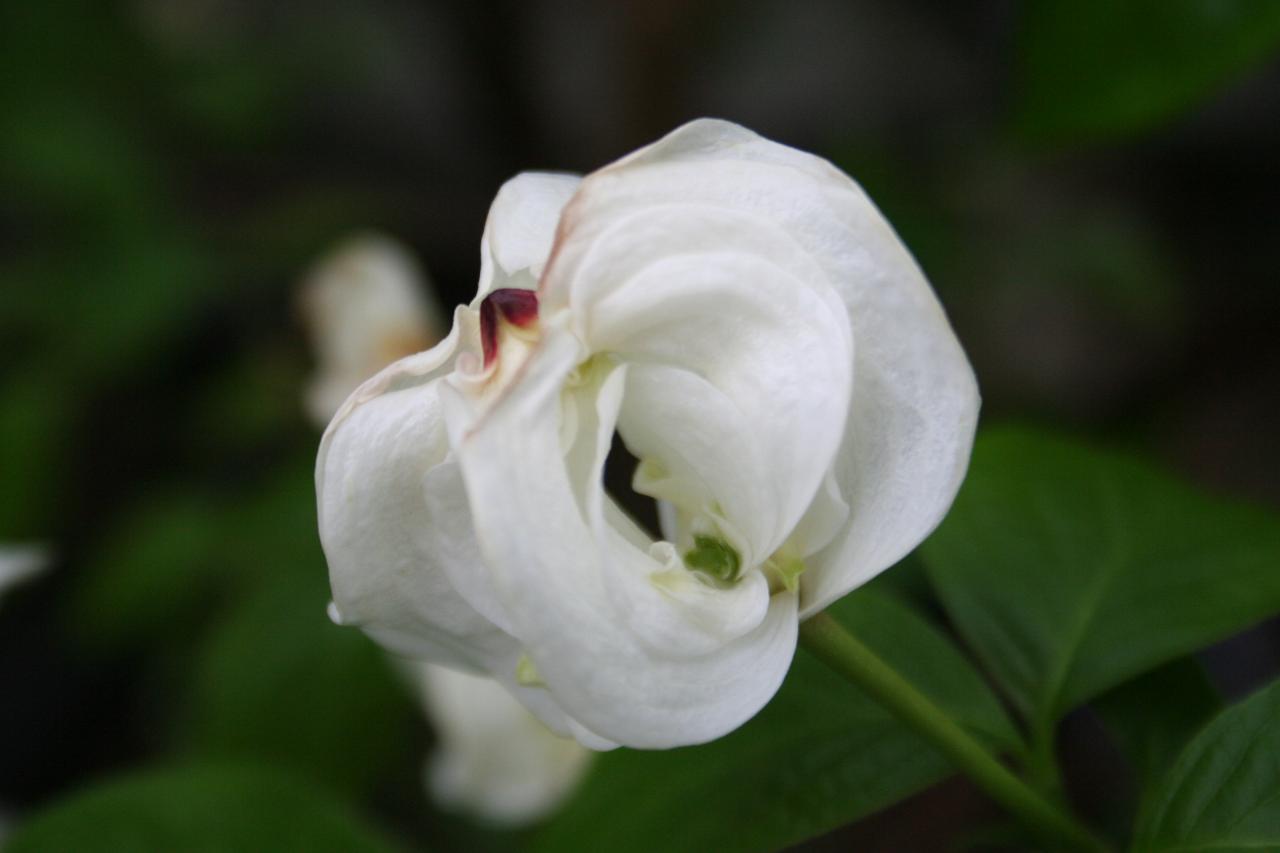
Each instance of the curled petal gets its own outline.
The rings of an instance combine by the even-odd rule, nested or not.
[[[627,190],[618,183],[596,185],[589,178],[562,222],[556,260],[544,280],[544,312],[565,301],[576,332],[591,349],[635,364],[619,429],[631,452],[671,476],[660,496],[687,510],[717,519],[720,534],[740,544],[746,565],[762,563],[785,541],[815,495],[840,442],[850,393],[853,347],[847,316],[818,263],[789,236],[760,217],[708,204],[661,204],[616,214],[604,225],[596,215],[583,227],[578,214],[594,208],[594,194]]]
[[[431,351],[397,362],[364,384],[347,400],[323,436],[317,463],[318,517],[337,614],[343,623],[358,625],[385,645],[402,654],[477,668],[518,653],[514,641],[463,599],[450,583],[445,567],[455,561],[478,560],[477,548],[465,512],[465,496],[460,492],[438,496],[437,506],[458,507],[449,514],[429,513],[423,490],[428,474],[446,462],[447,437],[439,406],[438,388],[454,357],[456,334]],[[453,481],[441,479],[443,487],[454,487]]]
[[[849,506],[848,524],[811,558],[801,586],[803,615],[813,613],[900,559],[933,529],[949,507],[967,466],[979,404],[975,377],[939,303],[916,263],[875,206],[850,178],[820,158],[769,141],[728,121],[700,120],[681,127],[663,139],[587,177],[566,210],[562,230],[572,226],[581,239],[558,252],[546,279],[551,299],[571,300],[572,278],[558,276],[561,262],[573,266],[611,224],[631,212],[663,205],[693,204],[716,206],[766,220],[792,238],[819,266],[846,310],[857,346],[849,414],[833,471],[842,498]]]
[[[581,356],[580,344],[562,328],[552,328],[531,358],[522,379],[477,422],[470,420],[470,409],[448,385],[442,390],[447,420],[465,478],[477,535],[496,594],[504,600],[512,625],[553,697],[569,715],[605,738],[630,746],[657,748],[701,742],[722,735],[751,717],[774,694],[790,663],[796,639],[796,597],[787,593],[773,596],[756,626],[705,654],[662,655],[621,616],[619,608],[658,607],[667,594],[657,585],[637,586],[631,591],[648,596],[648,601],[610,592],[621,574],[635,569],[622,563],[633,546],[620,536],[597,536],[604,522],[604,501],[598,481],[585,486],[573,483],[562,453],[559,424],[560,390]],[[595,444],[597,459],[619,402],[624,376],[600,384],[596,425],[580,427],[579,434]],[[694,638],[708,626],[691,624],[684,636]],[[653,559],[645,569],[658,573],[666,566]],[[595,466],[587,465],[584,474],[594,476]]]

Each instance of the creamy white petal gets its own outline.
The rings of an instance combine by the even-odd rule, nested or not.
[[[813,613],[903,557],[934,528],[950,505],[968,464],[979,401],[971,368],[933,292],[911,256],[874,205],[850,178],[822,159],[763,139],[744,128],[722,121],[700,120],[681,127],[660,141],[588,177],[564,213],[565,222],[581,229],[586,246],[622,215],[658,205],[689,204],[715,205],[765,219],[784,231],[818,263],[848,312],[857,346],[850,413],[834,472],[850,519],[835,540],[811,558],[801,586],[803,614]],[[572,254],[558,252],[547,280],[556,286],[559,264],[572,262]]]
[[[853,356],[848,319],[819,266],[787,235],[760,218],[707,204],[653,205],[616,216],[611,223],[596,215],[580,238],[578,216],[565,217],[555,263],[545,279],[546,310],[553,311],[566,294],[574,328],[590,349],[638,363],[619,429],[631,452],[681,478],[668,484],[687,497],[696,493],[701,505],[680,508],[707,514],[714,505],[727,521],[726,537],[746,543],[748,564],[760,563],[784,542],[816,492],[839,443],[848,402]],[[572,205],[579,211],[593,204],[582,195],[603,191],[589,181]],[[655,496],[681,502],[674,491]]]
[[[490,209],[481,243],[481,270],[477,301],[492,290],[507,287],[535,289],[551,248],[562,209],[582,181],[579,176],[560,173],[525,172],[507,181],[500,189]]]
[[[601,736],[629,746],[659,748],[700,742],[720,736],[750,718],[774,694],[788,667],[796,639],[796,598],[786,593],[773,596],[758,626],[706,655],[676,657],[657,655],[626,621],[608,587],[627,568],[619,565],[621,537],[597,537],[603,514],[603,498],[593,496],[588,506],[580,506],[561,454],[559,427],[560,389],[582,354],[579,342],[562,329],[550,328],[519,381],[476,423],[470,420],[470,409],[447,385],[442,391],[447,419],[466,481],[478,537],[497,593],[505,601],[515,630],[549,690],[566,712]],[[601,424],[609,422],[621,388],[601,387]],[[650,592],[656,601],[666,594],[655,585]]]
[[[428,766],[428,783],[434,796],[446,807],[456,808],[498,823],[517,825],[535,821],[554,811],[575,786],[589,766],[591,752],[573,740],[554,734],[492,679],[470,675],[427,663],[415,666],[424,705],[438,734],[438,744]]]
[[[461,491],[440,496],[436,504],[458,508],[452,513],[429,512],[423,486],[432,470],[446,464],[448,440],[439,405],[438,387],[454,361],[459,336],[456,332],[434,350],[395,363],[364,384],[349,398],[324,434],[317,462],[317,493],[321,540],[327,557],[335,605],[342,623],[357,625],[398,653],[485,669],[496,659],[515,661],[517,643],[463,599],[450,583],[446,567],[453,562],[479,559]],[[455,483],[442,477],[444,488]]]

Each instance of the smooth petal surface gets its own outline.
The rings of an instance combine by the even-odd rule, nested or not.
[[[801,587],[803,615],[813,613],[900,559],[935,527],[951,503],[968,463],[979,400],[973,373],[934,294],[917,265],[878,210],[851,179],[820,158],[769,141],[735,124],[701,119],[679,128],[667,137],[587,177],[563,215],[562,233],[577,232],[581,248],[568,243],[558,251],[546,278],[549,302],[573,300],[574,277],[561,273],[561,263],[574,267],[609,225],[630,213],[661,205],[696,204],[716,206],[764,220],[786,233],[819,265],[847,311],[856,344],[852,400],[834,472],[841,496],[849,507],[849,523],[811,559]]]
[[[615,597],[619,577],[635,571],[626,537],[605,535],[604,498],[598,479],[585,490],[576,488],[563,459],[560,431],[561,387],[582,356],[581,343],[564,329],[552,327],[530,360],[521,379],[476,423],[461,393],[446,385],[442,391],[451,437],[463,470],[478,538],[494,587],[541,678],[564,710],[599,735],[629,746],[658,748],[699,742],[719,736],[752,716],[774,694],[790,662],[796,639],[796,598],[788,593],[772,596],[759,624],[704,655],[657,655],[650,644],[658,637],[639,637],[626,614],[660,602],[667,594],[658,584],[633,585],[630,596]],[[626,376],[620,371],[610,371],[599,383],[597,421],[579,426],[580,439],[596,443],[594,458],[602,464]],[[688,638],[715,626],[689,624]],[[652,559],[641,570],[658,572],[667,567]]]
[[[567,292],[574,331],[592,349],[634,364],[620,423],[620,433],[634,454],[672,477],[660,495],[687,512],[719,517],[719,530],[739,547],[748,566],[762,562],[783,544],[813,498],[840,441],[849,398],[853,357],[848,318],[820,268],[789,236],[759,218],[708,205],[672,204],[626,212],[610,222],[594,216],[581,238],[577,216],[564,218],[555,265],[544,280],[548,311],[555,311],[556,295]],[[590,204],[579,194],[573,207]]]
[[[582,178],[571,174],[527,172],[510,179],[500,189],[490,209],[481,243],[481,270],[477,301],[495,289],[507,287],[535,289],[549,254],[562,209],[578,187]]]
[[[444,806],[463,810],[488,820],[511,825],[530,823],[552,812],[568,795],[590,765],[591,752],[570,738],[558,736],[536,719],[499,684],[489,678],[470,675],[430,664],[419,664],[414,667],[415,679],[421,688],[422,700],[438,734],[438,744],[428,766],[428,784],[433,794]]]
[[[454,508],[450,513],[429,512],[423,488],[431,471],[447,463],[448,445],[437,392],[442,377],[451,368],[460,332],[455,324],[455,333],[433,350],[395,363],[361,386],[340,409],[323,437],[317,463],[318,516],[337,614],[343,623],[360,626],[390,649],[406,655],[479,668],[518,654],[514,641],[461,598],[448,579],[447,564],[479,560],[462,492],[440,495],[435,505]],[[441,477],[443,487],[453,487],[455,482]]]

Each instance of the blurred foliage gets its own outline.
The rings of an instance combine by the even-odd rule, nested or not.
[[[854,687],[801,650],[778,696],[754,719],[734,733],[706,745],[661,752],[617,751],[599,757],[581,792],[539,836],[534,850],[691,851],[764,851],[777,849],[855,820],[920,790],[948,773],[947,762]],[[978,674],[939,631],[887,592],[867,587],[845,598],[829,610],[892,664],[911,674],[916,684],[971,731],[996,748],[1008,748],[1017,739],[998,703]]]
[[[400,757],[405,756],[416,714],[402,689],[389,677],[391,664],[386,655],[358,633],[316,618],[329,598],[321,583],[302,595],[298,585],[286,580],[263,589],[218,625],[194,665],[195,684],[189,700],[190,717],[183,740],[196,755],[268,759],[275,764],[297,768],[337,789],[357,794],[372,793],[393,774]]]
[[[1145,793],[1153,791],[1157,782],[1164,776],[1189,740],[1223,708],[1223,700],[1202,665],[1193,658],[1182,658],[1153,670],[1099,697],[1093,705],[1134,770],[1136,788]]]
[[[1168,127],[1276,56],[1280,6],[1267,0],[1023,4],[998,45],[976,32],[1006,28],[925,4],[744,4],[699,16],[698,51],[675,48],[681,15],[510,4],[265,5],[211,0],[58,1],[0,4],[0,542],[51,541],[59,569],[0,613],[7,702],[37,710],[5,717],[5,738],[40,742],[39,773],[16,757],[0,767],[0,802],[33,812],[11,849],[390,849],[384,834],[355,815],[367,810],[418,848],[467,850],[758,849],[795,842],[878,811],[948,775],[942,760],[802,652],[778,699],[741,731],[713,744],[665,753],[609,752],[562,814],[528,837],[437,813],[424,799],[419,772],[429,737],[391,662],[364,636],[325,619],[326,577],[315,529],[312,465],[318,436],[299,408],[309,357],[294,322],[292,287],[313,259],[350,228],[380,225],[411,239],[443,283],[446,298],[468,298],[487,196],[515,168],[590,168],[666,130],[681,110],[726,114],[701,58],[736,72],[729,38],[759,38],[757,81],[785,84],[794,76],[775,51],[788,36],[798,56],[821,56],[821,35],[843,56],[875,58],[874,40],[908,32],[915,55],[980,55],[978,102],[944,86],[938,99],[906,103],[929,69],[888,50],[878,66],[820,74],[823,116],[799,115],[788,98],[752,85],[752,114],[730,116],[804,148],[813,140],[868,187],[932,277],[979,370],[988,412],[1029,411],[1163,452],[1160,418],[1180,400],[1216,413],[1219,390],[1270,368],[1250,332],[1275,314],[1274,288],[1250,287],[1251,275],[1274,273],[1274,135],[1262,116],[1246,135],[1169,143]],[[987,435],[955,512],[924,552],[836,607],[877,649],[976,732],[1020,762],[1052,761],[1053,724],[1070,706],[1092,700],[1144,793],[1143,844],[1231,845],[1275,815],[1257,796],[1273,746],[1274,687],[1208,724],[1223,700],[1188,654],[1276,611],[1274,518],[1193,492],[1142,464],[1028,432]],[[1265,472],[1270,433],[1253,408],[1204,441]],[[907,105],[881,114],[846,98],[879,86]],[[565,41],[559,34],[612,13],[620,22]],[[769,12],[807,22],[789,36],[762,25]],[[847,5],[868,27],[825,27]],[[42,719],[39,711],[67,702],[93,711]],[[1046,157],[1085,140],[1079,160]],[[1011,724],[989,685],[1023,717]],[[1016,95],[1008,116],[995,103],[1007,87]],[[57,727],[90,716],[90,733]],[[1234,475],[1212,455],[1201,470]],[[1240,759],[1234,778],[1212,756]],[[563,87],[577,104],[545,101]]]
[[[922,549],[937,594],[957,628],[1030,726],[1034,750],[1052,750],[1055,724],[1067,711],[1120,683],[1245,628],[1280,611],[1280,518],[1251,507],[1208,497],[1128,457],[1096,451],[1033,431],[1005,428],[980,435],[966,480],[949,515]]]
[[[165,850],[206,851],[254,850],[383,853],[399,849],[380,831],[371,826],[327,792],[279,770],[259,766],[227,764],[149,771],[102,784],[73,797],[31,819],[5,846],[12,853],[63,850],[68,851],[124,853]]]
[[[1226,82],[1271,57],[1280,42],[1280,6],[1269,0],[1145,0],[1117,3],[1106,0],[1030,0],[1021,11],[1020,64],[1017,123],[1027,135],[1055,141],[1118,136],[1148,129],[1205,100]]]
[[[1276,757],[1280,755],[1280,680],[1216,717],[1185,749],[1154,794],[1140,819],[1134,851],[1190,850],[1241,851],[1280,848],[1280,790]]]

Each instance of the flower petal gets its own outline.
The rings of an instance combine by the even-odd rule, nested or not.
[[[599,480],[585,490],[576,488],[562,453],[560,431],[561,388],[583,353],[578,340],[551,323],[521,379],[475,423],[459,392],[446,385],[442,391],[449,428],[463,471],[478,537],[496,593],[506,602],[514,629],[553,696],[568,714],[601,736],[629,746],[657,748],[703,742],[726,733],[752,716],[776,691],[790,663],[796,640],[796,598],[789,594],[773,595],[755,627],[706,654],[664,655],[653,650],[653,636],[640,637],[625,612],[633,608],[657,608],[668,595],[660,586],[635,584],[618,597],[611,588],[625,572],[635,549],[621,534],[599,536],[606,510]],[[600,384],[597,420],[578,429],[602,457],[622,393],[622,373],[614,372]],[[681,637],[694,640],[710,626],[687,620]],[[678,615],[663,624],[672,630],[681,623]],[[665,565],[652,559],[652,570],[661,571]]]
[[[603,231],[626,214],[654,206],[693,203],[719,206],[769,221],[786,233],[816,261],[847,310],[857,347],[850,412],[834,472],[842,496],[849,506],[849,522],[832,542],[811,558],[801,586],[803,615],[813,613],[903,557],[935,527],[950,506],[967,466],[980,402],[972,370],[923,274],[882,215],[853,181],[825,160],[767,140],[728,121],[698,120],[587,178],[563,215],[566,225],[580,230],[583,253]],[[564,287],[557,267],[575,262],[571,248],[557,253],[546,278],[552,288]]]
[[[475,304],[491,291],[500,288],[535,289],[552,246],[562,208],[576,190],[581,180],[578,176],[569,174],[525,172],[507,181],[500,189],[490,209],[481,244],[481,265],[480,282]]]
[[[317,461],[317,487],[320,534],[328,562],[336,609],[343,623],[359,625],[387,647],[402,654],[477,668],[487,668],[497,659],[514,661],[519,652],[516,642],[477,611],[452,588],[446,568],[452,560],[480,559],[470,524],[457,516],[466,512],[463,492],[440,496],[435,504],[461,508],[453,514],[429,513],[423,487],[432,470],[446,463],[447,437],[437,396],[441,378],[451,367],[459,338],[457,323],[453,334],[433,350],[396,362],[360,387],[344,404],[324,435]],[[446,487],[454,485],[446,478],[440,480]]]
[[[556,260],[544,280],[544,311],[554,311],[567,297],[576,332],[592,351],[607,352],[626,362],[636,361],[619,429],[631,452],[675,476],[660,495],[689,512],[724,516],[720,534],[745,545],[747,566],[763,562],[785,541],[815,495],[840,442],[849,398],[853,356],[848,319],[821,268],[793,239],[768,221],[720,206],[668,203],[620,213],[604,223],[594,214],[596,194],[628,190],[619,182],[596,186],[590,178],[563,221]],[[592,217],[581,235],[579,214]]]

